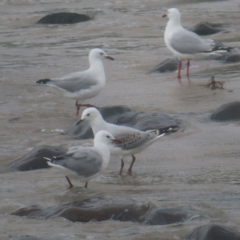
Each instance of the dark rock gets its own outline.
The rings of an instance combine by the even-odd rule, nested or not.
[[[88,16],[84,14],[73,13],[67,12],[63,12],[59,13],[55,13],[47,15],[36,22],[39,24],[72,24],[80,22],[84,22],[89,20],[92,19]]]
[[[240,233],[237,232],[227,227],[222,226],[213,224],[211,224],[207,225],[201,226],[197,228],[186,237],[185,240],[240,240]]]
[[[206,22],[202,22],[194,26],[189,29],[190,31],[194,32],[199,35],[209,35],[214,34],[220,32],[224,30],[221,26],[222,25],[211,24]]]
[[[233,102],[227,103],[217,108],[216,110],[211,113],[210,118],[210,119],[214,120],[219,121],[239,120],[240,118],[240,101],[237,101]]]
[[[45,239],[37,237],[26,235],[24,236],[16,237],[11,240],[48,240],[46,239]]]
[[[220,59],[221,62],[226,63],[235,63],[240,61],[240,55],[239,53],[235,53],[231,51],[229,52],[228,52],[224,54],[223,55]]]
[[[146,204],[140,203],[130,199],[123,199],[119,198],[115,199],[109,198],[95,198],[86,200],[72,203],[70,203],[58,206],[54,206],[43,209],[41,207],[35,206],[30,207],[26,208],[22,208],[12,213],[12,215],[25,216],[29,218],[46,219],[60,217],[67,219],[74,222],[88,222],[93,220],[100,221],[112,220],[140,222],[140,218],[149,210],[149,206]]]
[[[157,73],[155,72],[159,73],[172,72],[177,70],[178,68],[178,62],[179,62],[178,58],[170,58],[165,60],[155,67],[150,71],[147,73]]]
[[[10,165],[8,167],[9,170],[13,170],[26,171],[40,169],[49,167],[46,162],[46,160],[42,158],[45,157],[51,158],[54,156],[58,156],[66,153],[67,149],[60,147],[41,146],[37,146],[39,147],[36,147],[25,155],[25,156],[21,158],[16,160]]]
[[[239,62],[240,60],[240,55],[238,54],[234,54],[236,55],[229,55],[225,56],[220,60],[223,62]]]
[[[161,208],[159,209],[154,209],[149,212],[145,217],[144,223],[152,225],[163,225],[181,222],[188,220],[193,217],[197,217],[201,216],[197,213],[192,212],[194,211],[185,210],[180,208]]]
[[[168,114],[162,113],[152,113],[135,111],[128,108],[124,106],[114,106],[108,107],[98,108],[104,119],[108,122],[119,125],[123,125],[135,128],[143,131],[147,130],[156,129],[161,129],[170,126],[179,126],[180,122],[175,119],[171,118]],[[87,122],[84,121],[77,125],[74,123],[67,129],[65,130],[64,134],[72,136],[78,139],[86,139],[93,138],[93,134],[92,130],[90,126]]]

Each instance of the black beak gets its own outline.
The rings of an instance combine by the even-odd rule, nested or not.
[[[76,126],[80,124],[83,120],[84,122],[84,119],[79,119],[81,120],[77,121]]]
[[[114,60],[114,58],[110,56],[105,56],[105,58],[112,60]]]

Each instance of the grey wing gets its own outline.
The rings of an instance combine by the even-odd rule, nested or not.
[[[121,142],[113,144],[117,147],[119,147],[125,150],[130,150],[138,147],[145,143],[145,142],[149,140],[150,136],[150,134],[148,133],[139,133],[141,132],[137,133],[131,134],[121,138],[116,138]]]
[[[212,50],[212,46],[209,41],[205,41],[196,34],[192,32],[188,31],[184,29],[174,34],[171,39],[170,42],[171,47],[175,50],[183,54],[193,54],[205,52],[211,52]]]
[[[139,133],[141,132],[137,129],[132,128],[127,126],[117,125],[109,123],[108,122],[107,127],[105,130],[109,132],[116,138],[121,138],[126,136],[127,135],[138,133]]]
[[[77,75],[69,75],[58,80],[52,80],[47,83],[48,85],[52,85],[70,92],[74,92],[78,91],[82,89],[86,89],[90,88],[97,83],[95,79],[88,75],[87,74],[79,75],[75,74]]]
[[[53,164],[58,164],[75,172],[80,176],[87,177],[97,174],[100,170],[102,165],[102,155],[98,152],[90,148],[83,148],[77,152],[70,154],[63,155],[58,158],[54,159]]]

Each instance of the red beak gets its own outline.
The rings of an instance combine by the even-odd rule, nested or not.
[[[112,60],[114,60],[114,58],[110,56],[106,56],[105,58]]]
[[[121,139],[116,139],[116,138],[112,140],[114,143],[122,143]]]
[[[164,18],[168,16],[165,14],[161,16],[163,17],[161,18]]]

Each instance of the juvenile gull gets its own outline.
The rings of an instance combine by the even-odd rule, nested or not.
[[[181,22],[181,16],[179,10],[175,8],[171,8],[161,17],[168,17],[169,19],[164,34],[164,40],[167,47],[173,54],[179,58],[178,71],[178,79],[181,79],[181,74],[182,60],[187,60],[187,77],[189,77],[190,60],[195,59],[202,59],[210,55],[217,55],[221,54],[230,50],[230,48],[217,46],[214,40],[210,39],[204,39],[200,37],[195,33],[189,31],[182,27]]]
[[[154,142],[161,137],[165,135],[165,133],[161,134],[159,130],[153,129],[155,130],[141,131],[130,127],[124,126],[120,126],[106,122],[103,118],[99,111],[95,108],[88,108],[83,111],[81,119],[76,123],[78,124],[82,121],[88,121],[93,131],[95,136],[99,130],[105,130],[112,134],[118,141],[114,143],[114,145],[110,148],[111,154],[116,155],[121,155],[121,167],[119,173],[121,176],[124,165],[123,157],[128,155],[132,155],[132,161],[129,168],[127,173],[130,175],[132,174],[132,168],[136,158],[134,155],[146,149],[150,145]]]
[[[111,144],[117,141],[109,132],[105,131],[99,131],[96,135],[94,139],[94,147],[86,147],[80,146],[76,148],[70,149],[66,154],[56,157],[52,159],[46,158],[48,165],[54,167],[58,168],[65,172],[67,180],[69,184],[69,188],[72,188],[73,186],[68,176],[72,176],[74,177],[78,176],[86,181],[85,186],[87,189],[88,181],[96,176],[106,169],[109,163],[110,157],[110,148]]]
[[[80,72],[74,72],[59,78],[49,79],[42,79],[37,81],[36,83],[41,84],[46,84],[50,86],[53,86],[63,91],[64,96],[76,100],[75,106],[77,107],[76,115],[78,115],[81,106],[93,106],[89,104],[82,104],[84,100],[92,98],[99,94],[103,89],[105,85],[106,80],[104,68],[102,61],[103,56],[104,57],[111,60],[115,60],[111,56],[107,55],[102,49],[95,48],[90,51],[89,56],[89,60],[90,66],[87,70]],[[81,103],[78,103],[79,100]]]

